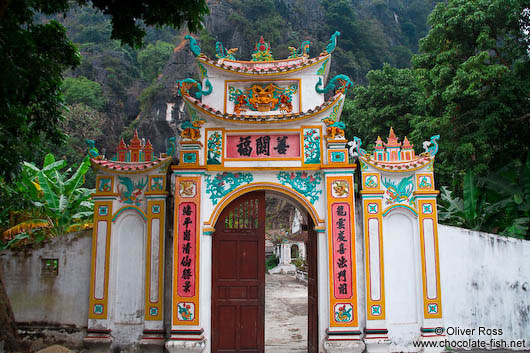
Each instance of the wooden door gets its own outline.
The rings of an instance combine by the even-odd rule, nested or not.
[[[317,252],[318,244],[317,232],[314,229],[314,225],[311,218],[309,217],[307,246],[308,278],[308,353],[318,353],[319,349],[318,330],[318,281],[317,277],[318,273],[318,250]]]
[[[258,191],[246,194],[235,200],[223,210],[216,224],[213,237],[212,314],[212,352],[248,353],[264,351],[265,275],[265,191]]]

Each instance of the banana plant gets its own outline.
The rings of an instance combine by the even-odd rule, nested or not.
[[[514,162],[508,164],[495,173],[484,179],[486,187],[490,194],[489,198],[495,202],[501,212],[497,220],[501,234],[511,236],[530,239],[530,152],[529,152],[524,163],[520,167]]]
[[[21,196],[26,202],[27,207],[23,213],[22,221],[18,222],[3,232],[4,248],[12,246],[22,240],[40,240],[44,238],[58,236],[76,230],[84,229],[92,226],[91,221],[93,210],[93,203],[90,198],[95,190],[83,188],[84,177],[90,167],[89,156],[85,158],[75,172],[71,174],[71,167],[62,173],[61,170],[67,165],[65,160],[56,161],[52,153],[45,156],[42,169],[32,163],[24,162],[19,179],[16,183],[16,188]]]
[[[486,198],[486,194],[483,188],[480,187],[473,173],[469,170],[464,177],[463,194],[463,199],[455,195],[445,186],[441,188],[441,201],[439,205],[439,217],[440,221],[455,225],[477,230],[492,231],[491,223],[493,215],[498,211],[499,205],[489,203]]]

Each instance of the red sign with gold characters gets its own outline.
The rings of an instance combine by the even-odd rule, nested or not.
[[[334,294],[336,299],[348,299],[352,297],[352,274],[351,231],[351,224],[350,207],[348,203],[333,203],[331,208],[332,212],[332,232],[333,258]]]
[[[177,292],[180,297],[193,297],[195,294],[195,287],[196,252],[194,248],[196,243],[196,203],[188,202],[179,204],[178,223],[179,221],[178,234],[178,242],[179,246],[178,253],[178,287]]]
[[[235,158],[239,159],[244,158],[300,158],[300,134],[277,134],[263,135],[259,135],[227,135],[227,158]]]

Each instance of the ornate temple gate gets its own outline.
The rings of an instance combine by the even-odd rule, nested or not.
[[[335,32],[324,52],[310,59],[308,40],[287,59],[273,60],[269,45],[261,37],[249,61],[239,61],[218,42],[217,61],[205,56],[192,36],[187,36],[198,63],[201,81],[186,79],[177,82],[177,89],[192,119],[181,124],[180,150],[172,137],[167,153],[155,158],[150,142],[142,142],[136,134],[128,147],[122,140],[115,161],[99,156],[92,143],[91,162],[98,171],[95,199],[90,308],[86,345],[141,344],[152,350],[175,352],[264,352],[264,243],[265,193],[288,199],[306,215],[309,236],[308,321],[308,352],[370,352],[417,351],[412,342],[441,340],[434,329],[443,326],[438,249],[437,214],[433,167],[439,135],[424,143],[425,152],[417,156],[407,138],[400,142],[392,129],[385,144],[379,137],[371,154],[362,149],[359,137],[348,143],[340,117],[347,89],[353,84],[346,75],[338,75],[327,81],[332,54],[340,33]],[[166,206],[173,209],[172,225],[166,234]],[[171,247],[169,264],[164,267],[164,247]],[[356,165],[362,170],[356,194]],[[357,193],[361,197],[360,210],[355,210]],[[356,214],[362,214],[362,224],[356,224]],[[172,284],[164,287],[164,272]],[[174,196],[170,206],[166,199],[169,193]],[[134,265],[127,265],[133,256]],[[434,346],[430,351],[442,351]]]

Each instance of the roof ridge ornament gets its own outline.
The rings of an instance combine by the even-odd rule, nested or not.
[[[190,49],[195,56],[196,57],[206,57],[206,55],[202,53],[201,54],[201,49],[196,39],[194,38],[190,35],[186,35],[185,38],[189,40],[189,43]]]
[[[320,54],[322,56],[330,54],[334,51],[337,45],[337,41],[338,41],[337,37],[340,36],[341,33],[338,31],[336,31],[330,38],[327,46],[325,51]]]
[[[309,50],[311,42],[308,40],[301,42],[301,47],[298,49],[294,47],[288,47],[289,50],[291,54],[288,58],[292,58],[305,57],[305,58],[309,57]]]
[[[213,88],[208,78],[207,78],[205,82],[206,90],[202,90],[202,84],[191,78],[187,78],[182,80],[177,80],[176,85],[177,93],[182,96],[189,96],[191,95],[189,91],[191,88],[196,87],[198,91],[195,94],[195,98],[199,99],[203,96],[209,95],[212,92]]]
[[[274,59],[270,51],[270,43],[265,42],[263,36],[261,36],[259,41],[255,44],[254,49],[254,51],[252,55],[252,61],[264,62],[269,61],[274,61]]]
[[[340,93],[346,94],[347,89],[353,86],[353,83],[348,76],[341,74],[332,78],[326,87],[322,88],[320,87],[323,85],[321,76],[316,84],[315,89],[317,93],[324,93],[324,94],[328,92],[336,87],[336,80],[340,84],[336,90],[335,94]]]
[[[216,41],[216,58],[221,59],[236,60],[235,56],[234,55],[238,50],[238,48],[232,48],[227,50],[224,46],[222,42],[218,41],[217,43]]]

